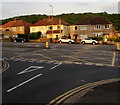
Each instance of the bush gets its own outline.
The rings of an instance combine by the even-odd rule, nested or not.
[[[108,41],[120,42],[120,38],[114,37],[110,37],[109,36]]]
[[[103,40],[103,37],[99,36],[100,37],[92,36],[90,37],[88,37],[94,40],[101,41]]]
[[[116,40],[115,38],[115,42],[120,42],[120,38],[117,38]]]
[[[110,37],[106,39],[109,41],[115,41],[116,39],[116,37]]]
[[[41,32],[36,32],[38,33],[30,33],[29,35],[29,39],[39,39],[41,36]]]

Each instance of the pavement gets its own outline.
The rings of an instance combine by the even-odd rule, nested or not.
[[[61,105],[66,105],[64,104],[71,105],[77,105],[75,104],[81,105],[85,105],[83,104],[87,105],[91,104],[100,105],[106,104],[115,105],[119,105],[120,103],[120,89],[119,91],[120,85],[120,81],[115,81],[115,82],[103,84],[95,87],[89,88],[88,88],[85,90],[83,90],[79,92],[74,95],[73,95],[67,99],[63,102],[62,103]]]
[[[106,84],[96,87],[92,89],[88,92],[87,93],[85,96],[81,97],[79,101],[75,102],[78,103],[113,103],[113,105],[114,105],[114,103],[118,104],[119,103],[120,105],[120,89],[119,91],[120,87],[120,81],[118,82]]]

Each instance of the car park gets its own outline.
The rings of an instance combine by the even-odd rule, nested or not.
[[[61,38],[57,41],[60,43],[67,43],[72,44],[70,43],[75,43],[75,41],[66,37],[62,37],[64,38]]]
[[[82,42],[80,43],[85,44],[98,44],[98,41],[94,40],[90,38],[86,38],[80,41]]]

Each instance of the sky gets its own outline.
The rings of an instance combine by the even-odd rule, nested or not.
[[[64,13],[79,13],[92,12],[96,13],[101,12],[107,12],[111,14],[112,13],[118,13],[118,4],[119,0],[18,0],[3,0],[0,2],[0,6],[1,10],[0,13],[1,13],[0,17],[1,19],[5,19],[17,16],[29,15],[36,14],[41,14],[52,15],[52,8],[53,10],[53,15],[56,15]]]

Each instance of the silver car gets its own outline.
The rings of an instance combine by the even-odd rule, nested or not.
[[[62,38],[61,38],[57,41],[60,43],[67,43],[72,44],[70,43],[75,43],[75,41],[66,37]]]
[[[94,40],[90,38],[86,38],[80,41],[82,42],[80,43],[85,44],[98,44],[98,41]]]

